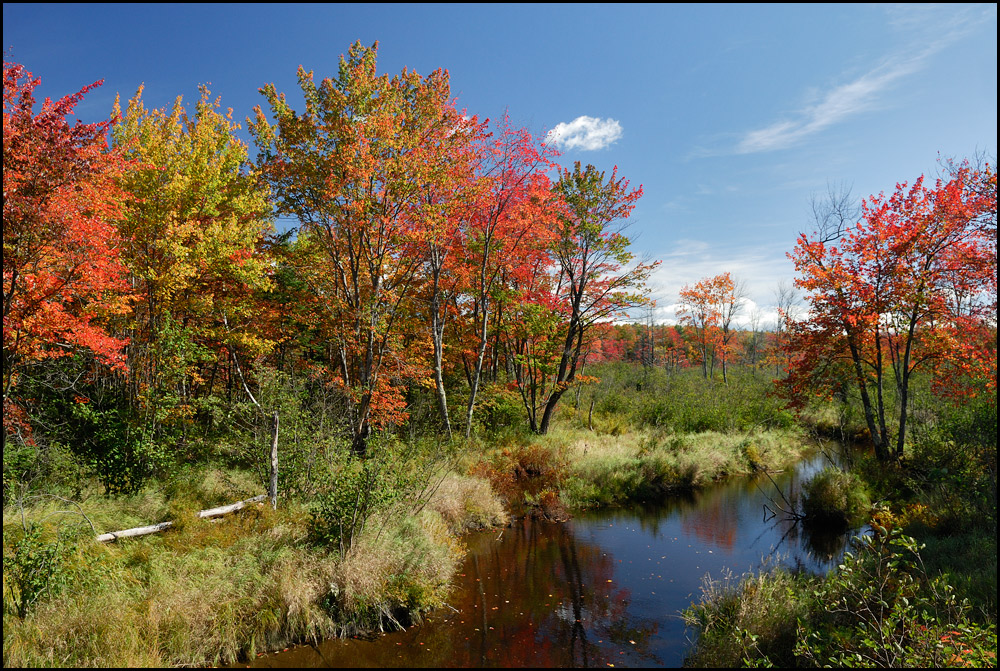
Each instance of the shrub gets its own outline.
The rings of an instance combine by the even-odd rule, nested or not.
[[[876,526],[874,536],[857,538],[857,553],[848,553],[838,571],[830,576],[815,593],[818,606],[810,621],[799,633],[796,655],[806,663],[847,667],[930,668],[945,666],[996,666],[996,624],[982,625],[969,621],[969,604],[957,599],[954,590],[941,576],[931,577],[926,570],[916,541],[900,532]]]
[[[73,550],[60,535],[55,541],[43,538],[40,525],[29,523],[20,538],[12,544],[11,551],[3,554],[4,583],[11,597],[11,602],[17,615],[23,619],[44,595],[53,596],[59,593],[67,585],[68,579],[64,566],[65,556]]]
[[[803,511],[808,519],[831,525],[857,527],[866,520],[871,506],[870,499],[862,480],[852,473],[828,467],[816,475],[804,485]]]
[[[370,441],[365,458],[357,457],[346,447],[335,455],[336,463],[331,466],[327,480],[311,507],[311,535],[320,543],[338,547],[342,557],[351,548],[373,516],[380,514],[384,517],[390,511],[412,508],[425,493],[442,456],[439,452],[422,453],[419,445],[410,445],[379,437]]]

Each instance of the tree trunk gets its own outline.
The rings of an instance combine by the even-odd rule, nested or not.
[[[96,542],[110,542],[122,538],[136,537],[156,533],[172,527],[174,523],[171,520],[157,524],[102,534],[96,537]],[[204,519],[210,519],[237,511],[252,503],[264,501],[267,497],[266,493],[248,499],[224,506],[200,511],[198,517]]]
[[[488,323],[489,314],[487,311],[486,304],[484,301],[483,306],[483,318],[479,341],[479,345],[470,387],[470,396],[467,411],[465,431],[465,438],[470,438],[475,404],[482,372],[485,351],[487,343]]]
[[[276,409],[273,414],[271,447],[270,456],[270,478],[268,494],[272,508],[276,510],[277,506],[278,470],[278,446],[279,424],[279,413]]]

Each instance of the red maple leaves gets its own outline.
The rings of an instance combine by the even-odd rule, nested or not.
[[[859,391],[868,426],[879,458],[891,457],[891,432],[895,430],[895,457],[903,456],[910,385],[914,371],[921,367],[933,373],[937,383],[957,388],[956,382],[974,367],[993,371],[989,378],[995,385],[996,245],[996,174],[991,165],[977,171],[964,164],[955,168],[949,180],[940,180],[930,189],[921,177],[911,187],[900,183],[891,196],[873,196],[863,203],[861,220],[834,239],[801,235],[791,256],[799,275],[797,285],[809,292],[810,314],[805,321],[790,323],[790,336],[785,348],[794,358],[787,383],[797,398],[809,389],[837,390],[851,384]],[[894,403],[885,396],[888,387],[895,387]]]
[[[66,356],[82,349],[91,351],[100,361],[119,367],[123,365],[122,350],[125,342],[108,334],[103,325],[109,316],[123,312],[128,307],[125,269],[119,260],[119,240],[113,222],[120,214],[122,193],[115,182],[124,165],[117,155],[107,151],[105,136],[109,123],[70,125],[66,117],[94,84],[54,102],[46,99],[36,114],[33,92],[39,81],[18,64],[4,62],[3,106],[3,361],[5,429],[21,416],[10,400],[10,392],[24,364],[42,358]]]

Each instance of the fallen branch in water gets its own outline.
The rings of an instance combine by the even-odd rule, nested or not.
[[[102,534],[96,537],[97,542],[110,542],[118,539],[148,535],[162,531],[173,526],[174,522],[168,521],[157,524]],[[267,493],[224,506],[203,510],[197,513],[198,518],[213,518],[237,511],[252,503],[264,501],[267,497]]]
[[[764,520],[765,522],[777,516],[779,512],[785,515],[785,519],[797,521],[805,519],[805,515],[795,511],[795,506],[788,499],[782,490],[767,471],[763,470],[764,475],[765,474],[786,504],[787,508],[784,508],[765,492],[756,481],[754,483],[764,496],[768,498],[777,511],[764,503],[765,515]],[[767,512],[771,512],[771,517],[767,517]]]

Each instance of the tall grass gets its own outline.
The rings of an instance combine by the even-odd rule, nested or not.
[[[750,474],[760,469],[779,470],[798,460],[808,447],[801,434],[791,431],[756,431],[745,434],[727,434],[709,431],[695,434],[673,434],[648,428],[620,435],[604,435],[580,432],[564,448],[567,467],[562,486],[563,495],[568,504],[575,506],[613,505],[662,497],[666,492],[693,489],[730,476]]]
[[[588,417],[596,430],[613,433],[615,425],[622,427],[644,427],[670,430],[676,433],[699,433],[709,431],[723,433],[742,432],[757,428],[792,428],[796,419],[784,406],[783,401],[773,394],[773,382],[768,374],[734,367],[727,385],[719,379],[705,379],[699,370],[685,369],[671,371],[625,363],[604,363],[588,369],[588,373],[598,377],[600,381],[581,390],[576,422],[587,426]],[[593,401],[593,416],[590,417],[590,402]]]
[[[104,545],[94,542],[86,522],[80,528],[73,553],[63,559],[71,587],[43,600],[22,619],[11,609],[8,597],[16,588],[4,573],[4,666],[167,666],[229,663],[293,643],[394,626],[416,619],[422,611],[442,605],[462,550],[455,534],[463,529],[504,521],[503,509],[485,483],[466,476],[448,475],[419,513],[380,519],[368,527],[345,557],[310,542],[308,508],[291,502],[276,512],[265,506],[252,506],[214,523],[194,517],[195,510],[245,497],[254,480],[251,472],[192,469],[173,482],[155,482],[137,495],[123,499],[92,498],[81,506],[99,530],[121,529],[170,517],[176,525],[164,533]],[[7,510],[4,517],[4,553],[10,553],[21,532],[20,514]],[[27,519],[53,524],[54,502],[43,502],[24,511]]]

